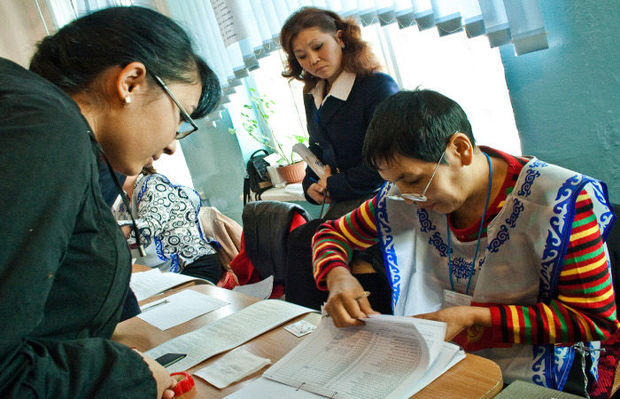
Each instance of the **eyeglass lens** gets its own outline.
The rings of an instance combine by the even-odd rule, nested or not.
[[[445,149],[436,165],[428,182],[421,194],[415,193],[405,193],[390,195],[387,197],[394,200],[402,200],[400,201],[408,200],[416,202],[423,202],[427,201],[426,193],[437,171],[439,166],[445,155]]]

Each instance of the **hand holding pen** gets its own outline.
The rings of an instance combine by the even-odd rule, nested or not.
[[[331,169],[329,166],[325,166],[325,174],[318,181],[315,179],[309,179],[314,182],[308,187],[307,194],[316,202],[322,204],[327,203],[331,203],[332,201],[327,190],[327,178],[332,176]]]

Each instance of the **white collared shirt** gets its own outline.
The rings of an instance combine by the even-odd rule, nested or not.
[[[320,80],[313,89],[308,92],[313,96],[313,97],[317,110],[324,103],[329,96],[333,96],[343,101],[346,101],[351,91],[356,78],[356,74],[343,70],[336,80],[334,82],[328,94],[323,98],[323,94],[326,80]]]

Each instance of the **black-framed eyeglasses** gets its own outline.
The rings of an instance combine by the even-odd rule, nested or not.
[[[151,74],[155,80],[161,87],[171,99],[179,109],[183,120],[176,134],[176,139],[179,140],[184,138],[193,133],[199,129],[197,125],[169,88],[166,85],[161,78],[154,74]]]

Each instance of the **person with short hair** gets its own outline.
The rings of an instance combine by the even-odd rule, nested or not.
[[[340,219],[324,223],[314,237],[314,272],[318,288],[330,291],[325,308],[337,327],[359,325],[361,319],[376,312],[369,304],[363,288],[349,270],[350,252],[380,243],[391,287],[394,314],[418,317],[447,322],[446,338],[499,364],[506,383],[520,379],[561,390],[585,394],[580,351],[573,344],[583,341],[590,355],[586,357],[590,386],[595,383],[598,344],[617,330],[618,322],[604,239],[615,219],[607,195],[606,184],[595,179],[531,157],[513,156],[489,147],[477,147],[467,115],[456,102],[430,89],[397,93],[379,105],[370,124],[364,145],[364,159],[377,170],[387,182],[377,195]]]
[[[127,175],[136,175],[144,165],[175,149],[176,141],[197,130],[194,119],[203,117],[214,108],[220,95],[219,85],[214,74],[194,50],[187,34],[172,20],[154,11],[139,7],[112,7],[81,17],[41,41],[32,59],[29,71],[6,59],[0,59],[0,143],[1,219],[4,233],[0,255],[0,318],[5,326],[0,333],[0,398],[134,397],[172,398],[175,381],[163,367],[150,357],[110,339],[118,321],[128,289],[131,270],[130,253],[124,237],[103,198],[99,185],[97,159],[101,158],[114,170]]]

